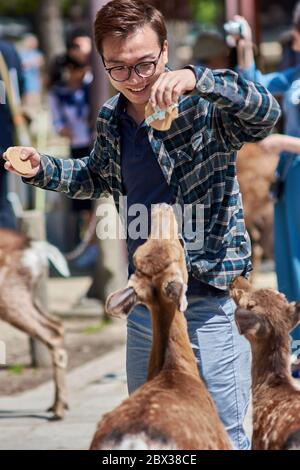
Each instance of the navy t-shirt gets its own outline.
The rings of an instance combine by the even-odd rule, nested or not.
[[[129,268],[129,276],[134,272],[133,257],[135,251],[139,246],[145,242],[150,232],[151,222],[151,204],[162,203],[175,204],[175,197],[163,174],[155,154],[148,139],[147,128],[144,121],[138,126],[134,119],[126,113],[126,100],[121,96],[118,105],[117,110],[119,121],[119,128],[121,139],[121,165],[122,179],[124,191],[127,198],[127,227],[129,227],[129,231],[127,231],[127,245]],[[148,216],[148,226],[147,233],[136,239],[130,232],[130,223],[135,219],[140,217],[139,212],[132,215],[128,215],[128,209],[134,204],[142,204],[146,206]],[[211,287],[196,279],[190,273],[188,283],[188,295],[202,295],[206,293],[208,289],[214,289],[217,293],[219,289]],[[140,226],[136,228],[140,231]]]
[[[143,204],[147,209],[147,213],[149,216],[147,233],[140,233],[143,238],[133,239],[131,233],[127,233],[127,244],[129,267],[129,275],[134,271],[133,260],[133,255],[138,246],[145,242],[150,231],[151,225],[151,205],[164,202],[170,204],[174,203],[174,198],[171,190],[163,174],[149,141],[145,121],[138,126],[134,120],[123,110],[120,114],[121,156],[121,166],[123,186],[127,197],[127,208],[131,208],[133,204]],[[131,215],[127,214],[127,226],[130,230],[130,225],[134,219],[139,218],[141,214],[137,210],[136,214]],[[136,228],[141,231],[140,227]]]

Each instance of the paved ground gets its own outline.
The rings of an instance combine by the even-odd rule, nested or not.
[[[53,395],[53,382],[48,382],[34,389],[15,396],[0,396],[0,449],[87,449],[91,440],[97,422],[102,414],[114,408],[126,395],[125,364],[125,353],[124,346],[119,347],[101,357],[75,369],[68,374],[68,383],[70,411],[68,410],[65,421],[55,422],[48,422],[49,414],[44,411],[51,403]],[[274,273],[262,273],[256,280],[258,286],[275,286]],[[247,432],[251,434],[251,422],[249,414],[246,421]],[[54,295],[61,296],[57,282],[54,289]],[[119,327],[123,329],[122,321]],[[65,301],[62,295],[61,302]]]
[[[101,415],[115,407],[127,394],[124,363],[125,353],[124,348],[119,348],[99,359],[90,362],[80,367],[68,374],[69,403],[70,407],[65,420],[53,422],[48,421],[50,414],[45,412],[53,397],[53,383],[49,382],[31,391],[26,392],[18,396],[8,397],[0,397],[0,449],[12,450],[17,449],[38,449],[42,450],[49,449],[87,449],[91,441],[97,422]]]

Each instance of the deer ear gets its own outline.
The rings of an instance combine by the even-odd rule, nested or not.
[[[176,280],[172,280],[164,283],[163,288],[165,295],[175,303],[177,307],[181,312],[185,312],[187,308],[188,304],[186,296],[187,286],[187,285],[180,281]]]
[[[137,302],[137,296],[135,290],[131,287],[126,287],[115,292],[109,295],[106,302],[105,309],[108,314],[115,317],[122,318],[122,319],[126,318],[131,310]]]
[[[243,335],[247,335],[255,336],[263,332],[264,328],[262,322],[258,316],[254,312],[247,310],[243,308],[237,308],[235,314],[235,320],[238,327],[239,333]]]
[[[230,295],[233,299],[237,305],[239,305],[242,298],[248,297],[248,294],[252,291],[252,287],[249,281],[240,275],[239,277],[235,278],[231,284],[229,288]]]
[[[240,289],[234,289],[230,290],[230,295],[236,304],[236,305],[241,307],[246,308],[252,303],[250,300],[250,296],[249,292],[245,292],[244,290]]]

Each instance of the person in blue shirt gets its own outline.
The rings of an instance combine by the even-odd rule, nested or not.
[[[251,359],[249,345],[246,339],[238,333],[234,318],[235,305],[229,294],[229,286],[237,276],[248,276],[252,268],[250,240],[245,228],[241,197],[236,176],[236,152],[244,143],[257,141],[267,136],[273,128],[280,115],[279,105],[269,92],[261,85],[246,81],[232,70],[214,70],[190,65],[180,70],[167,69],[168,55],[167,32],[163,16],[154,6],[139,0],[112,0],[104,5],[97,14],[94,28],[96,46],[110,81],[118,93],[101,107],[97,120],[97,135],[93,149],[89,156],[77,159],[60,159],[40,154],[34,148],[23,148],[23,157],[31,162],[33,169],[23,181],[46,189],[63,192],[72,198],[97,199],[103,194],[111,194],[121,216],[126,215],[125,200],[128,208],[127,243],[130,274],[135,268],[133,261],[135,251],[147,238],[153,203],[168,203],[189,211],[182,227],[182,238],[189,275],[187,296],[188,306],[185,313],[189,335],[199,370],[214,400],[234,447],[238,449],[249,449],[250,445],[243,424],[249,400]],[[147,380],[148,365],[152,342],[152,327],[149,313],[145,305],[137,305],[129,314],[127,324],[127,377],[129,394],[133,392]],[[145,119],[145,107],[150,102],[153,108],[165,109],[174,104],[178,104],[178,115],[168,130],[163,131],[152,128]],[[138,231],[140,209],[145,216],[145,225]],[[4,164],[8,171],[15,171],[8,161]],[[194,224],[198,231],[190,230]]]
[[[41,105],[42,93],[42,78],[41,71],[44,64],[44,59],[42,54],[38,47],[38,41],[35,35],[31,34],[27,34],[24,38],[20,51],[20,55],[24,72],[24,94],[23,99],[24,105],[28,106],[29,110],[32,106],[35,110]]]
[[[300,153],[284,151],[280,155],[280,159],[276,172],[278,181],[274,217],[274,252],[278,289],[285,294],[289,301],[298,301],[300,297],[300,187]],[[243,37],[237,43],[239,62],[239,72],[246,78],[260,83],[266,87],[271,93],[282,96],[284,117],[284,135],[295,137],[300,137],[300,64],[273,73],[263,74],[256,67],[253,52],[251,28],[243,17],[238,16],[234,18],[243,25]],[[300,52],[300,2],[298,2],[294,11],[292,34],[293,41],[292,45],[294,52]],[[300,325],[292,332],[295,348],[292,344],[292,352],[296,348],[297,343],[300,339]],[[271,140],[265,143],[264,148],[271,147]]]

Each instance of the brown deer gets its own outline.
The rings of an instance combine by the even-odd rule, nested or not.
[[[246,227],[252,240],[252,257],[254,272],[259,268],[263,255],[269,258],[273,259],[273,204],[270,197],[270,185],[273,181],[276,167],[278,162],[278,155],[267,155],[258,144],[250,143],[252,144],[245,144],[238,153],[237,160],[237,175],[242,195]]]
[[[144,303],[151,313],[153,326],[153,343],[149,365],[147,382],[113,411],[105,415],[99,424],[91,444],[92,449],[231,449],[230,442],[209,392],[199,374],[194,354],[189,340],[184,312],[187,306],[185,294],[188,277],[183,249],[177,235],[177,225],[174,213],[171,207],[165,204],[159,204],[153,207],[152,216],[151,233],[147,241],[137,249],[134,258],[136,272],[132,275],[126,288],[109,295],[106,306],[107,312],[111,315],[125,318],[136,303]]]
[[[26,333],[30,336],[39,340],[49,348],[52,358],[54,371],[55,391],[54,404],[47,411],[53,411],[53,419],[62,419],[64,415],[64,409],[67,408],[65,379],[67,356],[64,346],[64,329],[61,322],[44,312],[34,299],[34,289],[47,261],[47,255],[44,242],[36,242],[15,231],[0,228],[0,319],[8,323]],[[57,250],[53,246],[50,253],[55,257]],[[67,267],[63,265],[64,274],[67,274]],[[62,263],[62,257],[58,262]]]
[[[253,290],[248,282],[243,278],[237,278],[231,286],[231,294],[237,305],[235,316],[236,322],[240,332],[248,339],[251,345],[253,358],[252,363],[253,421],[253,449],[260,450],[300,449],[300,390],[295,381],[291,376],[289,345],[290,341],[289,333],[300,321],[300,303],[289,303],[284,295],[272,289],[263,289]]]

